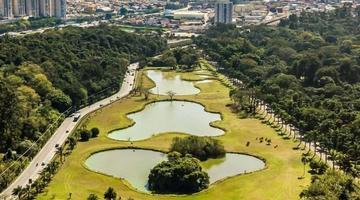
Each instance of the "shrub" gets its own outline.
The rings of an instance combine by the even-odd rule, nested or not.
[[[96,128],[92,128],[91,130],[91,134],[93,135],[91,135],[93,138],[98,136],[100,132],[98,128],[94,127]]]
[[[148,185],[150,190],[154,191],[158,193],[191,193],[200,191],[208,187],[209,183],[209,177],[207,173],[202,170],[199,160],[188,155],[181,157],[181,154],[177,152],[173,152],[168,155],[168,161],[164,161],[155,166],[151,171],[149,175]]]
[[[197,158],[202,161],[206,160],[209,158],[217,158],[224,157],[226,152],[225,153],[224,147],[219,140],[214,139],[209,137],[205,137],[189,136],[190,137],[182,138],[174,138],[171,147],[171,151],[176,151],[182,154],[183,156],[187,154],[191,154],[192,156]]]
[[[90,194],[87,199],[88,200],[99,200],[98,196],[94,194]]]

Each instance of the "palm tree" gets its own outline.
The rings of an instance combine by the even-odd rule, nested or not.
[[[330,150],[330,152],[329,152],[332,162],[332,168],[335,169],[336,160],[339,158],[337,157],[339,157],[337,152],[335,151],[337,150]]]
[[[31,199],[32,193],[31,189],[31,185],[27,184],[25,188],[23,190],[25,195],[27,199]]]
[[[264,113],[265,114],[264,119],[266,120],[269,114],[268,108],[266,107],[265,106]]]
[[[266,110],[265,111],[266,105],[264,102],[265,101],[260,100],[260,110],[262,110],[262,113],[260,114],[264,115]]]
[[[77,143],[76,138],[74,137],[69,137],[67,141],[69,145],[70,150],[73,150]]]
[[[230,99],[234,102],[236,102],[237,98],[237,94],[238,90],[236,89],[232,89],[231,91],[230,89],[229,95]]]
[[[18,186],[17,187],[13,189],[12,194],[12,195],[17,196],[19,200],[20,200],[22,196],[24,194],[24,190],[23,189],[20,185]]]
[[[37,179],[32,185],[34,188],[37,194],[39,194],[41,192],[45,185],[41,179]]]
[[[52,162],[51,162],[45,167],[43,171],[45,171],[44,173],[46,172],[50,174],[50,176],[54,174],[55,173],[57,168],[58,168],[59,163],[55,161],[54,161]]]
[[[303,164],[303,174],[302,176],[304,179],[305,175],[306,165],[308,161],[308,159],[304,156],[302,156],[301,161]]]
[[[58,146],[57,148],[56,146],[56,154],[59,155],[60,159],[60,162],[64,161],[63,160],[63,147],[62,146]]]
[[[293,125],[291,123],[290,125],[290,132],[293,132],[293,139],[295,142],[297,138],[296,137],[297,135],[295,130],[294,129]],[[301,143],[301,138],[300,140],[300,145]]]
[[[271,110],[270,106],[267,106],[266,110],[266,114],[265,119],[269,114],[269,119],[267,119],[267,120],[269,123],[272,117],[271,114],[273,113],[272,108]]]
[[[313,159],[316,155],[317,149],[318,132],[316,131],[312,131],[312,135],[311,133],[312,137],[312,138],[314,145],[314,152]]]

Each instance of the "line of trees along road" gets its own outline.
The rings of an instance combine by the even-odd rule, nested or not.
[[[155,35],[151,36],[139,35],[123,32],[120,28],[102,25],[98,27],[85,28],[68,27],[61,30],[49,30],[42,34],[35,34],[22,37],[13,37],[5,36],[0,39],[0,157],[0,173],[16,160],[18,156],[32,146],[51,123],[57,119],[60,114],[71,106],[76,107],[94,99],[87,98],[109,88],[119,89],[129,62],[141,60],[149,56],[153,56],[166,49],[166,41]],[[19,173],[26,163],[26,157],[15,164],[14,169],[7,174],[0,176],[0,192]],[[36,144],[26,156],[33,157],[42,144]]]
[[[204,50],[205,56],[209,59],[216,62],[219,70],[231,77],[242,81],[246,89],[242,89],[247,93],[251,94],[253,98],[260,99],[269,104],[276,115],[286,122],[292,124],[297,128],[304,139],[318,146],[346,172],[354,176],[360,176],[360,45],[360,8],[354,9],[347,5],[332,12],[322,13],[304,13],[299,16],[292,15],[289,19],[282,20],[279,27],[253,26],[246,29],[238,29],[234,26],[221,24],[210,29],[206,34],[195,39],[195,43]]]

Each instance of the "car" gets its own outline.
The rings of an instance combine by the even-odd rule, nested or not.
[[[75,113],[73,121],[74,122],[78,121],[78,120],[81,116],[81,114],[79,113]]]

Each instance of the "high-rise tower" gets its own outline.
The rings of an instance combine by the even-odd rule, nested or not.
[[[66,0],[0,0],[0,17],[5,18],[21,17],[25,16],[34,17],[56,17],[60,19],[65,19],[66,17],[67,4]]]
[[[12,0],[4,0],[4,17],[8,18],[12,18],[13,16],[13,4]]]
[[[5,9],[4,5],[4,3],[5,5],[4,0],[0,0],[0,17],[3,17],[5,14]]]
[[[219,1],[215,3],[215,23],[224,23],[229,24],[227,23],[232,23],[233,7],[233,3],[227,0],[222,0],[224,1]]]
[[[66,17],[66,8],[67,10],[66,0],[55,0],[55,17],[61,19],[65,19]]]

